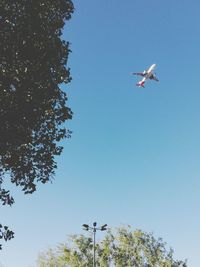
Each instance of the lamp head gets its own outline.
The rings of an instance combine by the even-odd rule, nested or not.
[[[103,224],[105,225],[101,226],[100,230],[103,231],[107,230],[106,226],[107,228],[107,224]]]
[[[83,226],[84,230],[88,231],[89,229],[89,225],[85,224],[81,225]]]

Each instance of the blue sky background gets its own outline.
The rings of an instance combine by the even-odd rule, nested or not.
[[[38,253],[65,241],[68,234],[83,233],[81,225],[85,223],[92,224],[94,220],[101,224],[107,223],[111,227],[130,224],[134,229],[139,228],[145,231],[153,232],[156,237],[162,237],[175,251],[175,256],[180,259],[188,258],[189,267],[199,267],[200,226],[200,104],[199,76],[200,66],[199,54],[200,42],[200,2],[196,0],[188,1],[184,0],[168,1],[153,0],[149,1],[133,0],[122,1],[118,0],[73,0],[76,10],[71,21],[66,24],[63,37],[71,42],[72,53],[70,55],[69,64],[73,80],[69,85],[64,87],[68,94],[69,99],[68,104],[74,112],[73,120],[65,125],[73,131],[72,139],[64,141],[64,153],[58,159],[58,168],[54,182],[47,185],[39,185],[36,193],[25,197],[20,190],[13,187],[16,204],[12,207],[2,207],[0,213],[1,223],[6,224],[15,231],[15,239],[5,244],[0,254],[0,261],[4,267],[35,267]],[[142,71],[153,63],[157,64],[156,72],[160,82],[148,81],[145,90],[134,86],[138,79],[130,74],[136,71]]]

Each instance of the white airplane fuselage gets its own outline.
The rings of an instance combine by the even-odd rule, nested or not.
[[[147,71],[146,76],[146,78],[149,78],[151,75],[156,66],[156,64],[152,64]]]

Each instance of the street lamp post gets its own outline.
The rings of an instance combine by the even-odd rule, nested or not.
[[[86,224],[84,224],[82,225],[84,230],[89,231],[93,233],[93,267],[96,267],[96,253],[95,249],[96,243],[96,234],[97,230],[102,231],[108,230],[107,229],[107,224],[105,224],[99,227],[97,227],[97,223],[95,222],[94,222],[92,227]]]

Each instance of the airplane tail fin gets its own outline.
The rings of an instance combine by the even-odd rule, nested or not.
[[[138,87],[143,87],[144,88],[145,81],[141,81],[136,84]]]

